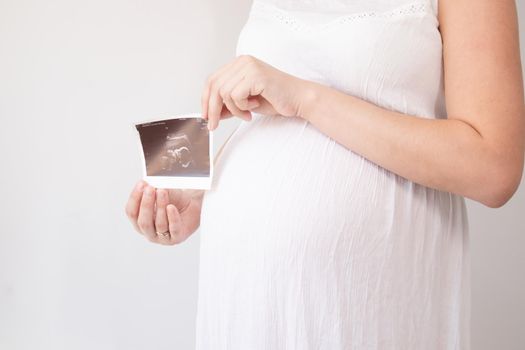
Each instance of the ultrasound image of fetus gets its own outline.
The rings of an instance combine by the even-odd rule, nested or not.
[[[145,159],[147,176],[204,176],[206,177],[210,175],[210,148],[209,131],[207,127],[207,121],[201,118],[179,118],[143,123],[135,126],[139,132]]]
[[[187,168],[195,164],[195,162],[192,156],[192,150],[191,143],[186,135],[167,135],[166,138],[164,154],[161,158],[162,160],[162,170],[166,171],[171,172],[181,167],[183,168]]]

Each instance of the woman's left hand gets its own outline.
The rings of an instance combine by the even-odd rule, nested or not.
[[[208,130],[215,130],[220,120],[233,116],[237,116],[248,121],[252,118],[251,111],[266,115],[299,116],[301,105],[310,82],[293,76],[281,71],[266,63],[250,55],[241,55],[221,68],[207,79],[203,92],[201,103],[203,118],[208,120]]]

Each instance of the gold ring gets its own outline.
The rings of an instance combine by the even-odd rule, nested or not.
[[[165,237],[169,236],[169,231],[164,231],[166,232],[157,232],[158,235],[161,235]]]

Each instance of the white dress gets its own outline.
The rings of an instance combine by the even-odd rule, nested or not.
[[[200,268],[195,347],[199,350],[245,349],[364,350],[446,350],[470,348],[470,279],[467,211],[463,197],[416,184],[375,164],[335,141],[299,117],[277,117],[255,114],[252,122],[242,121],[217,158],[212,188],[204,195],[200,231]],[[238,40],[237,54],[249,54],[293,75],[327,85],[388,109],[423,118],[446,118],[442,74],[442,43],[437,20],[437,3],[433,0],[313,0],[285,1],[255,0]]]

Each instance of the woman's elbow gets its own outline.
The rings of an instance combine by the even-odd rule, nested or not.
[[[485,205],[491,208],[499,208],[503,206],[511,199],[518,189],[521,182],[523,171],[523,161],[505,168],[500,166],[498,173],[498,176],[494,176],[489,182],[490,184],[484,190],[485,195],[481,202]]]

